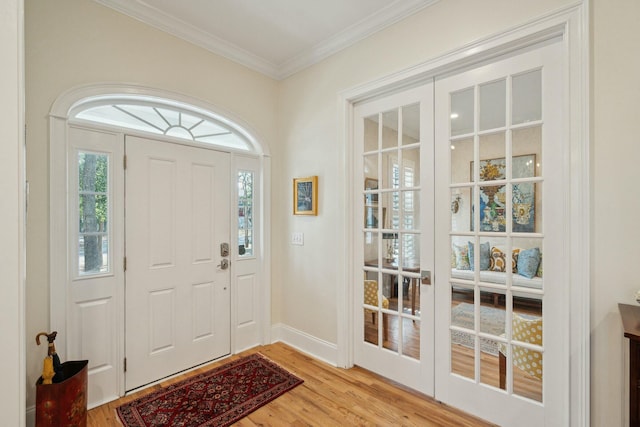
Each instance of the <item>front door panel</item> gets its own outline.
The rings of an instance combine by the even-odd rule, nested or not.
[[[134,137],[126,137],[127,162],[126,179],[126,253],[127,259],[126,282],[126,354],[127,360],[126,389],[129,390],[230,353],[230,304],[229,269],[222,266],[227,257],[222,256],[221,245],[229,242],[229,155],[216,151]]]

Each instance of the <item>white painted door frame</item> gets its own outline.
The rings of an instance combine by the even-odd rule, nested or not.
[[[588,17],[589,8],[586,2],[562,10],[500,34],[463,47],[453,52],[410,69],[339,94],[342,111],[340,127],[343,131],[341,135],[344,149],[345,170],[342,182],[351,183],[355,177],[354,167],[353,112],[355,104],[405,88],[418,85],[427,79],[467,67],[556,38],[561,38],[563,46],[563,72],[568,93],[563,103],[569,120],[565,130],[565,140],[569,142],[570,162],[571,204],[568,211],[570,228],[569,250],[573,264],[569,265],[570,312],[569,351],[571,355],[569,408],[567,413],[571,426],[589,425],[589,412],[590,344],[589,309],[590,280],[588,275],[589,245],[589,111],[588,44],[589,40]],[[341,272],[343,279],[337,293],[338,319],[338,365],[346,367],[353,367],[353,317],[354,297],[353,278],[359,266],[355,263],[351,230],[360,224],[361,218],[355,216],[349,187],[344,187],[343,203],[348,216],[343,231],[345,244],[342,248],[346,264]]]

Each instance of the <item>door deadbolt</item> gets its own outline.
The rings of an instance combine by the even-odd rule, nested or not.
[[[221,257],[228,257],[229,255],[230,248],[228,243],[221,243],[220,246],[220,253]]]

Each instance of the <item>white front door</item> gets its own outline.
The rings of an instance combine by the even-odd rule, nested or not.
[[[127,167],[126,172],[126,360],[125,389],[130,390],[230,353],[230,269],[223,264],[230,258],[222,253],[221,244],[230,244],[229,216],[230,210],[230,163],[229,154],[201,148],[126,136]]]
[[[429,84],[355,107],[355,140],[360,142],[356,149],[356,176],[363,177],[355,184],[354,196],[356,211],[356,258],[360,264],[355,278],[354,363],[428,394],[433,395],[434,319],[434,289],[421,280],[422,271],[433,270],[433,102],[433,84]]]
[[[353,279],[355,290],[354,363],[500,425],[564,425],[568,419],[568,309],[567,268],[569,259],[564,237],[568,229],[565,196],[568,192],[567,144],[563,140],[562,44],[557,42],[443,77],[418,87],[358,105],[354,110],[355,170],[358,178],[354,191],[356,227],[354,256],[359,264]],[[430,272],[432,286],[422,282]]]

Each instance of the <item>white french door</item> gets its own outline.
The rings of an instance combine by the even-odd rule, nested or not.
[[[229,195],[230,159],[227,153],[136,137],[126,136],[127,165],[126,174],[126,349],[127,371],[125,377],[127,391],[230,353],[230,276],[227,262],[230,255],[222,253],[221,245],[230,243]]]
[[[568,279],[565,266],[570,261],[564,239],[568,230],[565,194],[569,194],[567,150],[563,137],[562,44],[557,42],[495,60],[489,64],[434,78],[431,83],[359,105],[354,109],[355,169],[358,179],[354,193],[356,218],[363,219],[354,236],[355,258],[360,265],[355,274],[354,363],[424,392],[441,401],[501,425],[563,425],[568,419]],[[429,272],[433,286],[423,284]]]
[[[358,233],[355,238],[360,270],[354,279],[356,300],[354,327],[354,360],[356,364],[396,380],[425,393],[433,395],[434,319],[434,290],[421,280],[422,272],[433,269],[433,125],[433,86],[430,84],[358,106],[355,110],[355,138],[362,143],[357,146],[356,176],[361,177],[354,189]]]
[[[568,193],[566,145],[563,140],[561,43],[555,43],[450,77],[436,80],[435,100],[436,204],[436,302],[436,398],[502,425],[565,425],[568,403],[568,351],[567,347],[568,311],[566,266],[569,261],[563,236],[568,227],[564,201]]]

